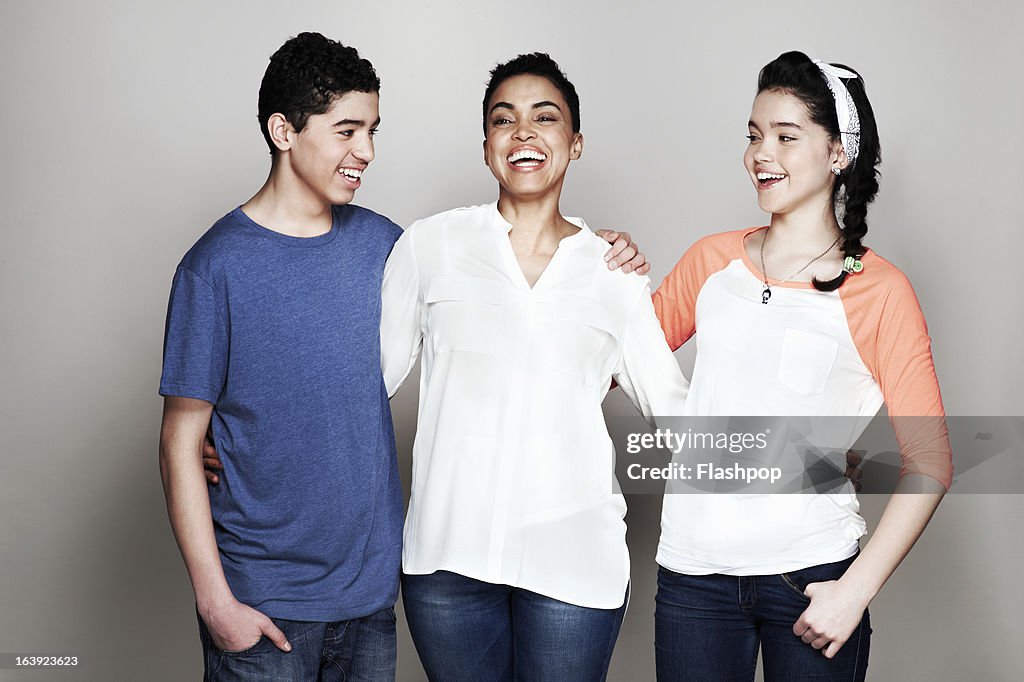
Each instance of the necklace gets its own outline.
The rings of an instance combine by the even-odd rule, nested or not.
[[[764,289],[762,293],[762,303],[767,304],[772,294],[768,280],[764,258],[764,248],[768,235],[767,230],[760,247],[760,258],[764,283]],[[838,244],[842,237],[841,233],[830,246],[820,254],[811,260],[798,270],[785,279],[776,281],[779,284],[786,283],[801,273],[814,263],[826,255]]]

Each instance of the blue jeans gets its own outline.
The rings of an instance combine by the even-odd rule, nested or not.
[[[327,623],[272,619],[275,625],[283,631],[292,647],[292,652],[283,652],[264,636],[252,648],[236,653],[224,652],[216,647],[204,622],[199,617],[199,626],[204,658],[204,682],[322,681],[371,682],[394,682],[397,656],[396,642],[395,613],[391,606],[370,615],[346,621]]]
[[[802,592],[809,583],[839,579],[855,559],[856,555],[842,561],[814,566],[785,574],[738,577],[718,574],[693,576],[674,573],[664,568],[659,569],[655,621],[655,639],[657,678],[663,681],[750,682],[754,680],[758,648],[762,651],[765,682],[787,682],[805,680],[836,682],[859,682],[865,680],[871,631],[868,612],[864,612],[861,622],[834,658],[829,659],[793,634],[792,627],[811,601]]]
[[[404,608],[412,637],[423,666],[431,682],[510,682],[514,680],[529,682],[600,682],[605,680],[612,652],[625,611],[625,603],[617,609],[599,609],[576,606],[520,588],[483,582],[446,571],[425,575],[403,575],[402,582]]]

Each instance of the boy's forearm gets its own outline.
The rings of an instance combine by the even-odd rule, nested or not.
[[[186,404],[187,409],[180,409],[182,399],[168,399],[165,409],[160,446],[160,470],[172,529],[190,576],[200,614],[217,605],[233,598],[223,572],[216,543],[205,477],[202,466],[201,449],[211,409],[196,408],[194,400]]]

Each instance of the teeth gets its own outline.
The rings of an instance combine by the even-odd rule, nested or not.
[[[521,150],[509,155],[508,160],[511,164],[526,159],[538,161],[542,162],[546,160],[546,155],[534,150]]]
[[[764,172],[758,172],[756,175],[757,179],[760,180],[778,179],[780,180],[786,177],[784,174],[776,174]]]
[[[362,174],[362,170],[349,168],[343,168],[339,170],[340,174],[356,179],[360,178]]]

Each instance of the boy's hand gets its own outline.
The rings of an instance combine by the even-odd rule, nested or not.
[[[207,431],[202,451],[202,459],[206,478],[209,484],[217,485],[219,481],[219,477],[217,472],[223,469],[223,465],[216,450],[213,440],[212,425]]]
[[[613,245],[606,254],[605,259],[610,270],[621,268],[624,273],[635,272],[639,275],[647,274],[650,270],[650,265],[643,254],[639,252],[638,247],[631,239],[630,233],[601,229],[595,233]]]
[[[223,604],[206,610],[200,614],[210,633],[214,644],[218,649],[230,653],[244,651],[256,645],[264,635],[279,649],[286,652],[291,651],[291,646],[283,632],[264,614],[232,598]]]

